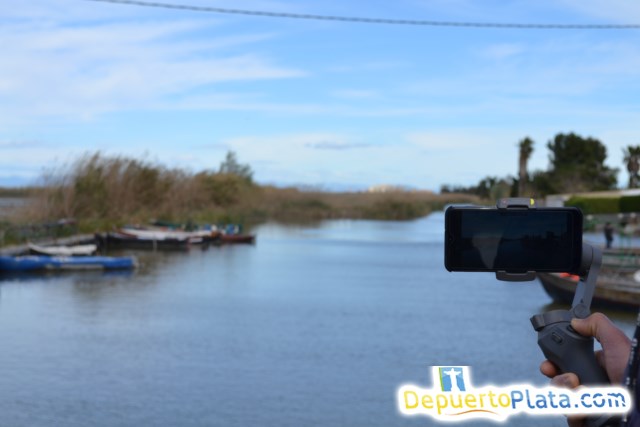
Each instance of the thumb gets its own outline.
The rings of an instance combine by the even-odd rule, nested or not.
[[[587,337],[595,337],[605,349],[609,344],[618,342],[626,339],[624,333],[613,324],[610,319],[601,313],[595,313],[584,319],[573,318],[570,325],[580,334]]]
[[[603,349],[602,353],[597,354],[597,359],[601,365],[605,368],[610,379],[614,383],[620,383],[624,376],[624,371],[628,362],[630,347],[630,341],[623,331],[619,329],[604,315],[600,313],[595,313],[585,319],[572,319],[571,326],[580,334],[587,337],[595,337],[600,343]]]

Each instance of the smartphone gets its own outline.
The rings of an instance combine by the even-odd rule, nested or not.
[[[538,272],[573,272],[579,270],[582,253],[582,241],[583,219],[582,212],[576,208],[503,209],[473,206],[454,206],[447,207],[445,214],[445,268],[449,271],[472,271],[483,272],[504,271],[509,273]]]

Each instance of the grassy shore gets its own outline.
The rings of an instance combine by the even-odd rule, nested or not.
[[[36,189],[32,187],[27,188],[27,187],[14,188],[0,187],[0,198],[24,198],[36,192]]]
[[[244,207],[242,211],[250,214],[250,221],[264,221],[273,220],[283,222],[306,222],[327,219],[347,218],[351,219],[406,220],[422,217],[435,210],[440,210],[447,204],[474,201],[478,201],[471,196],[461,195],[440,195],[425,191],[372,193],[366,192],[343,192],[339,193],[315,191],[303,191],[291,188],[260,187],[256,192],[255,197],[246,200],[241,203]]]
[[[46,223],[62,218],[77,219],[79,232],[88,232],[106,230],[119,225],[135,223],[143,224],[153,219],[184,223],[188,221],[199,223],[243,223],[248,225],[269,221],[300,223],[341,218],[391,220],[405,220],[421,217],[450,203],[478,202],[473,196],[454,194],[440,195],[425,191],[400,191],[383,193],[304,191],[294,188],[280,188],[259,185],[242,176],[212,171],[193,173],[178,169],[172,169],[127,157],[107,157],[98,153],[82,157],[74,163],[50,172],[43,177],[44,187],[9,194],[29,197],[30,201],[11,219],[11,223]]]

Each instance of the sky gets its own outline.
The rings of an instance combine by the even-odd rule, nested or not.
[[[86,153],[133,157],[169,167],[195,172],[217,169],[228,151],[235,151],[240,162],[251,165],[256,182],[265,184],[307,186],[331,189],[364,189],[374,185],[388,184],[437,191],[442,184],[471,186],[486,176],[517,175],[519,141],[527,136],[535,140],[529,171],[548,168],[548,143],[556,134],[572,132],[601,140],[608,149],[607,165],[621,169],[617,179],[621,188],[629,180],[621,156],[623,147],[640,144],[640,29],[601,30],[511,29],[416,26],[303,20],[201,12],[76,0],[41,0],[37,2],[0,1],[0,45],[0,187],[36,184],[46,171],[63,167]],[[350,0],[172,0],[171,4],[302,14],[439,21],[556,24],[640,24],[640,3],[618,0]]]

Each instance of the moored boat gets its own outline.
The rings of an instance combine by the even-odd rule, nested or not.
[[[640,248],[634,247],[618,247],[614,248],[604,248],[602,258],[602,269],[606,272],[611,271],[617,273],[633,273],[638,270],[640,270]]]
[[[66,246],[43,246],[32,243],[29,243],[28,246],[30,253],[37,255],[64,256],[87,256],[95,254],[97,250],[97,245],[93,244]]]
[[[603,248],[603,256],[611,255],[616,256],[640,256],[640,247],[630,246],[619,246],[617,247],[607,248]]]
[[[242,225],[238,224],[228,224],[224,225],[217,226],[221,233],[220,239],[222,244],[229,243],[231,244],[236,243],[240,243],[251,244],[255,243],[256,238],[257,237],[253,234],[242,233]]]
[[[137,266],[137,260],[133,257],[82,256],[84,257],[62,256],[34,255],[27,255],[25,256],[0,256],[0,272],[23,272],[46,271],[87,270],[113,270],[132,269]]]
[[[95,238],[100,248],[105,249],[121,248],[132,249],[161,250],[188,250],[192,243],[190,239],[186,237],[178,238],[167,237],[161,238],[157,236],[142,236],[120,231],[112,231],[114,232],[100,233],[96,234]]]
[[[141,239],[161,240],[174,239],[181,240],[188,239],[190,244],[203,244],[210,243],[220,238],[220,232],[213,230],[200,230],[188,231],[168,229],[153,227],[148,227],[144,228],[138,227],[123,227],[118,231],[124,234],[134,236]]]
[[[594,307],[609,308],[623,310],[632,310],[637,311],[640,306],[640,283],[635,279],[635,275],[613,274],[606,274],[601,272],[597,279],[596,286],[591,306]],[[554,301],[565,304],[571,304],[575,293],[575,290],[579,277],[574,275],[570,275],[565,273],[536,273],[546,292]]]
[[[249,234],[227,234],[223,233],[220,237],[221,243],[245,243],[250,244],[255,243],[255,235]]]

